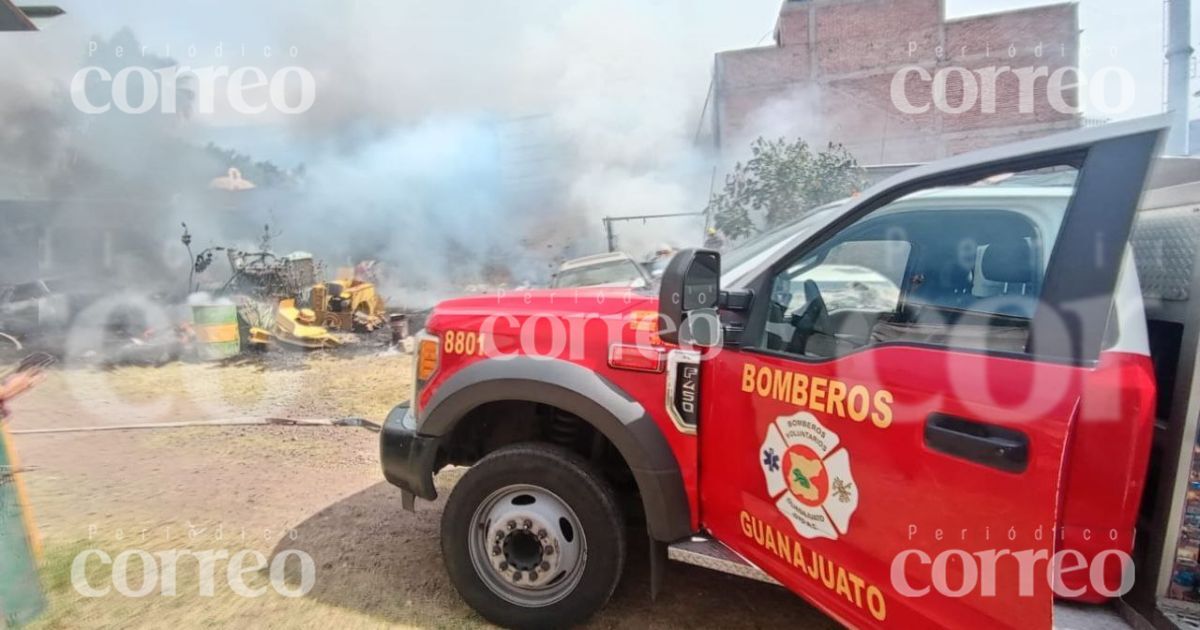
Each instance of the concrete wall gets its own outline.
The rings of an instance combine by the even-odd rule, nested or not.
[[[925,161],[981,147],[1080,126],[1078,114],[1055,111],[1047,97],[1047,77],[1035,78],[1027,114],[1021,111],[1019,76],[1010,71],[997,74],[993,112],[984,108],[984,93],[978,91],[975,106],[959,113],[948,113],[932,106],[922,113],[904,113],[891,97],[893,79],[904,67],[920,66],[932,77],[943,68],[960,67],[972,73],[989,67],[1044,68],[1047,75],[1062,67],[1078,67],[1078,25],[1076,4],[1063,4],[946,21],[942,0],[791,0],[782,5],[774,46],[724,52],[716,55],[712,110],[706,113],[712,143],[724,151],[741,151],[757,135],[803,137],[813,143],[842,142],[865,164]],[[932,83],[909,71],[903,84],[904,95],[915,107],[931,103]],[[961,107],[964,85],[960,71],[947,71],[947,104]],[[1068,106],[1077,104],[1074,88],[1062,92]],[[983,83],[978,73],[973,75],[975,84]]]

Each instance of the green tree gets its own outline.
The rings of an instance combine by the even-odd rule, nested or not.
[[[727,238],[740,239],[785,223],[820,205],[843,198],[863,189],[866,183],[865,173],[854,158],[842,145],[831,143],[822,151],[813,151],[802,138],[789,143],[784,137],[770,142],[760,137],[751,144],[751,157],[746,163],[738,162],[725,178],[724,188],[712,196],[707,210],[714,219],[714,224]]]

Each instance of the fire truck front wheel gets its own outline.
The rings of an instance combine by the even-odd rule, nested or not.
[[[563,448],[545,444],[518,444],[497,450],[480,460],[460,479],[449,498],[442,519],[442,550],[449,576],[463,599],[486,619],[501,626],[516,628],[562,628],[581,622],[606,605],[622,574],[626,546],[624,521],[611,486],[580,456]]]

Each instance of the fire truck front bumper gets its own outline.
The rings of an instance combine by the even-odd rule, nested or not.
[[[405,403],[398,406],[390,412],[380,432],[380,458],[385,479],[390,483],[401,488],[404,508],[412,511],[415,497],[431,500],[437,499],[437,494],[433,481],[439,438],[418,434],[416,427],[416,419],[409,405]]]

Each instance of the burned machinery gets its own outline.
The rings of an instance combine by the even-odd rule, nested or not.
[[[259,298],[279,299],[293,297],[306,291],[314,284],[317,273],[316,265],[311,254],[300,251],[281,257],[270,250],[271,235],[269,226],[265,224],[258,251],[247,251],[231,247],[221,246],[210,247],[193,256],[191,250],[191,234],[183,223],[184,232],[180,240],[187,248],[192,261],[188,283],[188,294],[198,289],[194,281],[195,275],[204,272],[212,265],[216,254],[224,253],[232,273],[223,285],[213,291],[214,295],[243,295]]]

